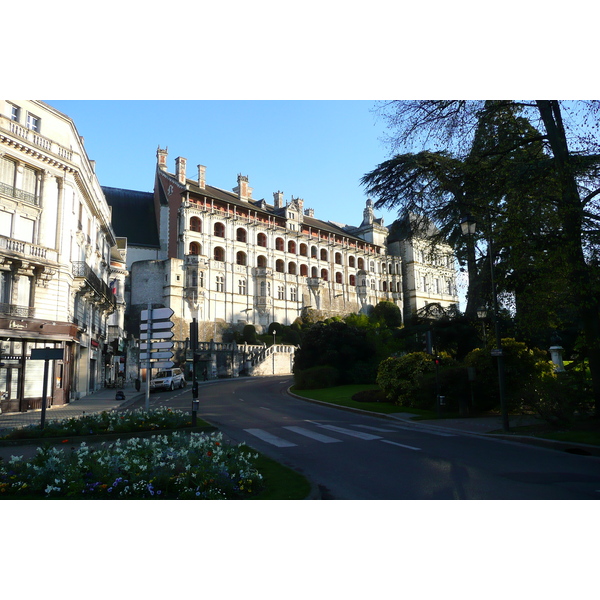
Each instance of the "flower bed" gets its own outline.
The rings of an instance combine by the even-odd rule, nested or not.
[[[248,497],[262,488],[262,476],[251,463],[259,456],[242,444],[236,446],[223,444],[220,432],[211,434],[175,432],[169,435],[154,435],[149,438],[133,437],[123,441],[91,447],[84,443],[68,452],[51,446],[38,448],[36,456],[28,462],[14,455],[6,465],[0,463],[0,498],[113,499],[240,499]]]
[[[30,425],[15,429],[0,439],[7,440],[18,440],[76,436],[85,436],[112,433],[124,433],[180,429],[191,426],[191,414],[178,410],[174,410],[167,408],[159,408],[147,411],[143,409],[120,411],[104,412],[48,422],[42,430],[39,425]]]

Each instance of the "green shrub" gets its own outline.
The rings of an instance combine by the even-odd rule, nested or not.
[[[449,365],[441,365],[436,376],[436,372],[425,372],[417,379],[418,386],[413,395],[411,407],[435,411],[439,385],[439,394],[445,397],[445,410],[452,412],[459,412],[461,398],[467,400],[470,396],[470,390],[467,369],[463,366],[453,363]]]
[[[434,371],[434,361],[429,354],[422,352],[416,352],[399,357],[391,357],[381,362],[378,370],[376,382],[380,387],[388,399],[399,405],[411,407],[416,392],[419,386],[419,379],[423,374]]]
[[[593,397],[590,387],[581,373],[559,373],[543,377],[539,389],[539,396],[534,398],[528,408],[538,413],[542,418],[555,427],[569,427],[574,421],[576,416],[586,416],[593,412]]]
[[[299,389],[319,389],[337,386],[339,379],[339,373],[337,369],[326,365],[322,366],[312,367],[307,369],[294,371],[294,376],[295,386]]]
[[[245,342],[249,344],[257,344],[257,336],[255,326],[250,324],[244,325],[241,341],[242,343]]]
[[[505,370],[505,395],[509,411],[521,411],[526,409],[540,398],[542,381],[546,377],[553,374],[554,368],[545,351],[536,348],[532,349],[528,348],[525,343],[519,342],[512,338],[504,338],[502,342]],[[499,398],[497,358],[490,355],[490,348],[474,350],[468,354],[465,360],[465,365],[476,368],[476,378],[474,384],[475,401],[477,406],[483,410],[489,410],[499,405]]]
[[[352,396],[351,400],[358,402],[389,402],[382,390],[373,389],[371,390],[366,390],[358,392]]]

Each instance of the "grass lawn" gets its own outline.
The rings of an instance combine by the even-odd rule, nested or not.
[[[302,500],[306,498],[310,492],[311,488],[310,482],[301,474],[259,453],[258,458],[252,461],[257,470],[262,474],[264,483],[266,487],[263,491],[249,498],[252,500]]]
[[[436,418],[436,412],[406,407],[396,405],[390,402],[359,402],[352,400],[352,396],[359,392],[367,390],[375,390],[379,389],[377,385],[364,384],[362,385],[347,385],[320,389],[298,390],[294,387],[291,388],[291,392],[299,396],[341,406],[385,414],[396,413],[409,413],[414,414],[416,418]]]
[[[541,423],[537,425],[519,427],[513,428],[513,433],[517,433],[525,435],[560,441],[594,445],[600,445],[600,422],[593,420],[574,422],[568,430],[558,430],[545,423]]]

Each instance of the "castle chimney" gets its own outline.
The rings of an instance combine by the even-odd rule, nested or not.
[[[202,165],[198,165],[198,184],[199,188],[204,190],[205,188],[206,183],[205,181],[206,167]]]
[[[284,196],[283,192],[279,191],[274,193],[273,192],[274,202],[274,206],[276,209],[284,207],[283,206],[283,196]]]
[[[168,148],[166,149],[162,149],[158,146],[157,153],[157,161],[158,167],[162,170],[166,170],[167,168],[167,164]]]
[[[175,163],[176,161],[176,176],[180,184],[185,185],[186,181],[186,167],[187,159],[181,157],[177,157]]]
[[[238,174],[238,186],[233,189],[234,192],[237,193],[240,200],[246,200],[251,199],[252,195],[252,188],[250,188],[248,184],[249,180],[248,176]]]
[[[312,208],[308,208],[304,210],[304,215],[310,217],[314,217],[314,209]]]

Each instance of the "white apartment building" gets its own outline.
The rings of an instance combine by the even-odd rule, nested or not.
[[[253,324],[260,334],[273,322],[289,325],[309,309],[324,318],[361,312],[368,313],[379,301],[391,301],[406,312],[405,297],[412,294],[405,282],[416,280],[403,271],[405,246],[398,242],[388,248],[388,228],[374,216],[372,202],[368,199],[360,226],[318,220],[300,198],[285,201],[283,192],[274,192],[272,201],[253,198],[248,176],[237,175],[237,186],[230,191],[206,184],[206,167],[198,165],[196,178],[187,178],[185,158],[177,157],[175,173],[167,170],[167,151],[158,148],[154,194],[104,187],[105,196],[112,207],[115,223],[120,213],[127,214],[134,208],[146,225],[134,228],[130,217],[114,227],[118,235],[126,237],[130,252],[126,268],[130,273],[129,310],[134,317],[150,303],[169,307],[174,310],[175,339],[183,340],[189,336],[189,322],[196,318],[200,327],[199,339],[220,341],[222,330]],[[429,294],[429,301],[458,302],[452,283],[453,294]],[[452,275],[444,270],[444,277]]]
[[[3,412],[41,408],[43,360],[31,360],[31,349],[47,347],[64,349],[62,361],[51,361],[47,404],[64,404],[104,385],[104,380],[116,371],[111,354],[118,353],[118,340],[123,337],[124,290],[126,250],[122,243],[119,250],[111,224],[111,214],[94,171],[94,162],[89,159],[84,148],[84,143],[71,119],[43,102],[20,100],[0,100],[0,346],[5,367],[0,369],[1,408]]]

